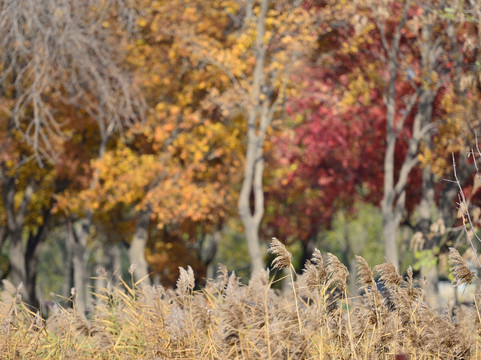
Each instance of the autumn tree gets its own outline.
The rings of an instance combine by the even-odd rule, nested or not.
[[[229,47],[220,47],[211,37],[196,33],[184,36],[184,41],[189,44],[194,54],[199,58],[221,69],[230,79],[232,83],[230,89],[220,94],[219,99],[225,110],[231,114],[241,113],[245,118],[244,130],[246,134],[243,179],[238,200],[238,209],[243,225],[252,265],[252,272],[264,268],[259,238],[259,229],[264,213],[264,191],[263,187],[264,165],[264,147],[273,121],[285,99],[286,91],[294,85],[290,82],[290,76],[296,68],[300,56],[311,49],[314,37],[310,29],[316,18],[303,6],[302,1],[283,1],[274,3],[267,0],[242,2],[230,1],[223,2],[224,9],[234,21],[235,26],[229,37]]]
[[[327,53],[318,55],[315,63],[306,64],[304,73],[299,75],[298,81],[304,83],[305,88],[296,96],[289,99],[287,108],[293,119],[289,129],[282,132],[274,141],[274,157],[277,163],[276,179],[270,183],[267,190],[268,208],[268,216],[267,231],[280,233],[292,241],[301,241],[305,259],[310,258],[310,253],[317,244],[320,235],[331,227],[336,212],[342,210],[349,214],[358,210],[356,204],[360,201],[369,202],[377,205],[382,198],[378,190],[382,185],[382,154],[378,149],[383,145],[384,125],[381,105],[377,103],[380,96],[378,89],[380,78],[373,75],[370,82],[368,76],[357,70],[357,60],[339,53],[334,57]],[[342,68],[324,66],[331,61],[344,63]],[[338,48],[337,44],[332,44],[333,48]]]
[[[399,265],[397,242],[397,231],[406,210],[407,185],[411,174],[419,162],[420,144],[429,147],[432,130],[435,126],[436,115],[433,110],[442,95],[440,91],[449,80],[449,64],[451,53],[447,51],[445,27],[440,21],[440,9],[433,2],[419,7],[407,0],[404,4],[372,2],[368,4],[369,13],[375,26],[374,35],[378,37],[380,53],[371,46],[368,51],[378,55],[386,65],[384,103],[386,111],[386,139],[384,159],[384,179],[382,207],[385,250],[386,257],[395,264]],[[422,181],[423,191],[419,209],[422,222],[429,222],[434,201],[433,182],[429,166],[423,170]],[[396,147],[405,140],[406,149],[401,158],[396,158]]]
[[[11,279],[17,286],[24,284],[19,290],[26,302],[33,306],[38,307],[39,303],[36,293],[37,255],[41,244],[45,238],[52,216],[53,193],[58,189],[54,177],[54,170],[50,167],[40,168],[36,162],[28,161],[32,154],[29,148],[8,139],[13,130],[4,128],[1,134],[6,137],[3,144],[9,150],[2,155],[0,176],[1,186],[1,201],[2,207],[0,211],[4,220],[1,246],[8,240],[9,266],[9,274]],[[2,123],[7,126],[10,122],[6,121]]]
[[[179,265],[186,266],[188,261],[200,274],[205,273],[205,266],[211,262],[215,254],[215,248],[224,219],[231,214],[235,196],[233,185],[236,181],[240,161],[238,153],[241,148],[237,121],[226,122],[214,96],[226,89],[230,79],[218,69],[192,55],[191,49],[184,40],[186,25],[200,28],[199,32],[208,31],[220,44],[227,43],[225,35],[232,23],[223,6],[212,6],[203,2],[191,2],[187,10],[179,6],[178,2],[146,1],[138,21],[139,29],[129,47],[128,65],[135,71],[135,78],[142,90],[147,103],[146,122],[131,129],[93,165],[99,172],[99,185],[81,193],[79,205],[90,201],[95,208],[94,217],[99,224],[107,219],[135,223],[123,234],[129,246],[129,260],[135,267],[134,277],[137,281],[150,282],[150,272],[165,285],[175,284]],[[210,245],[202,251],[209,233]]]
[[[437,221],[431,224],[426,221],[424,227],[418,227],[415,235],[418,258],[431,265],[429,270],[426,274],[429,286],[436,290],[436,283],[428,280],[433,277],[437,279],[438,264],[459,236],[456,224],[459,220],[460,212],[456,216],[457,209],[459,185],[466,189],[466,194],[472,195],[474,168],[472,161],[466,156],[476,141],[475,136],[479,127],[479,65],[479,33],[475,30],[479,21],[479,13],[474,2],[459,4],[438,5],[431,8],[444,30],[443,49],[448,58],[444,71],[449,77],[449,81],[444,81],[442,101],[437,105],[444,110],[439,125],[428,146],[422,145],[420,157],[423,174],[429,167],[434,181]],[[453,170],[453,155],[456,163],[457,182],[442,180],[444,179],[454,179]]]
[[[384,198],[384,232],[394,235],[394,243],[397,250],[397,229],[403,219],[407,222],[409,214],[417,213],[413,228],[429,228],[436,202],[448,203],[443,196],[434,197],[435,182],[432,169],[425,165],[430,161],[422,153],[428,154],[436,123],[440,132],[435,133],[436,142],[451,143],[446,131],[452,107],[454,84],[460,83],[455,74],[470,73],[470,66],[455,70],[461,64],[472,61],[453,34],[462,34],[464,25],[460,22],[453,28],[454,22],[447,20],[441,5],[432,3],[420,7],[415,4],[394,4],[369,3],[373,6],[357,7],[351,21],[334,28],[319,40],[318,57],[306,65],[297,82],[304,82],[305,92],[290,98],[288,108],[292,116],[292,130],[286,131],[276,142],[276,157],[283,172],[279,173],[280,181],[269,189],[270,226],[280,232],[302,240],[307,248],[310,241],[315,241],[321,229],[330,227],[332,215],[337,209],[352,210],[356,199],[377,204]],[[378,190],[384,183],[390,191],[380,194]],[[423,165],[419,168],[419,159],[423,159]]]
[[[6,112],[10,129],[9,137],[13,140],[23,142],[30,147],[35,160],[41,165],[45,163],[58,164],[64,146],[69,140],[82,135],[75,131],[94,124],[99,157],[104,153],[110,136],[125,126],[137,121],[142,111],[141,102],[132,90],[131,84],[120,64],[122,58],[118,41],[109,29],[107,21],[113,17],[117,3],[113,1],[97,2],[76,2],[52,0],[41,2],[25,0],[21,1],[5,1],[0,4],[0,25],[3,36],[1,40],[0,63],[2,86],[2,96],[8,104]],[[87,208],[78,234],[77,273],[83,265],[86,241],[91,223],[89,212]],[[82,301],[86,279],[84,271],[75,285],[80,294],[79,311],[84,312]],[[21,238],[10,235],[11,250],[24,253]],[[13,271],[12,278],[17,285],[24,273]],[[12,265],[20,259],[19,254],[11,253],[10,257]],[[31,187],[25,187],[25,200],[32,196]],[[69,116],[58,108],[67,109],[76,116]],[[10,184],[4,173],[2,187]],[[98,180],[93,175],[92,185]],[[73,120],[83,122],[74,124]],[[118,23],[123,20],[118,16]],[[12,171],[18,168],[15,164]],[[22,204],[18,209],[24,209]]]

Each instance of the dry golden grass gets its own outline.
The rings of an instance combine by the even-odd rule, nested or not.
[[[1,296],[0,311],[0,358],[11,359],[375,359],[481,359],[481,321],[477,298],[472,307],[465,306],[445,314],[433,310],[425,303],[423,289],[414,281],[411,269],[405,278],[399,275],[392,264],[386,263],[371,269],[363,258],[358,257],[358,280],[362,295],[350,296],[346,289],[347,270],[333,254],[327,254],[325,263],[318,250],[299,277],[293,272],[289,254],[280,242],[274,241],[271,251],[281,258],[274,263],[289,270],[288,280],[291,288],[283,293],[273,290],[268,272],[255,274],[247,285],[241,284],[235,274],[221,266],[218,279],[207,283],[203,290],[194,290],[194,275],[191,268],[181,270],[175,291],[157,287],[128,286],[125,282],[107,289],[97,296],[97,306],[88,319],[82,318],[72,309],[54,308],[50,318],[44,320],[25,306],[17,295],[17,289],[7,285]],[[455,253],[453,262],[460,277],[464,279],[468,276]],[[384,286],[381,294],[374,279],[379,276]]]

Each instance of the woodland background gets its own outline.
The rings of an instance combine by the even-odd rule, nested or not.
[[[174,286],[180,266],[193,266],[198,283],[215,276],[215,263],[222,262],[245,278],[273,260],[266,255],[266,241],[276,235],[295,255],[295,263],[300,269],[316,247],[337,254],[355,275],[354,255],[361,255],[372,264],[382,263],[385,257],[404,271],[410,263],[428,282],[428,289],[435,295],[439,276],[447,276],[447,247],[458,246],[475,268],[479,265],[474,237],[481,214],[476,177],[476,131],[480,130],[481,61],[481,5],[480,1],[300,0],[81,0],[7,0],[0,2],[0,279],[9,278],[29,304],[45,309],[45,303],[75,296],[78,313],[88,312],[93,303],[89,292],[106,286],[104,273],[115,283],[119,276],[141,282]],[[467,201],[459,200],[460,186]]]

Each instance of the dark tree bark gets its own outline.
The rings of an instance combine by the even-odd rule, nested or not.
[[[38,228],[36,232],[30,232],[29,235],[25,254],[26,274],[26,290],[28,303],[37,309],[40,309],[40,305],[36,289],[38,259],[39,251],[41,247],[40,245],[44,242],[46,237],[48,228],[50,223],[51,215],[50,208],[49,210],[44,211],[43,224]]]
[[[300,269],[296,269],[301,272],[307,261],[311,259],[315,249],[317,245],[317,233],[309,236],[306,240],[301,242],[302,248],[302,255],[300,263]]]
[[[3,163],[0,175],[2,197],[9,237],[10,276],[13,284],[16,286],[24,285],[21,294],[28,300],[25,290],[27,283],[27,274],[25,258],[25,249],[23,243],[23,231],[28,208],[35,189],[35,181],[31,180],[25,188],[23,197],[19,206],[15,209],[15,196],[17,191],[16,180],[16,176],[9,176],[8,172]]]
[[[222,233],[221,229],[217,229],[207,236],[209,241],[205,249],[204,250],[201,243],[200,258],[203,263],[206,267],[206,279],[213,279],[215,276],[215,264],[213,261],[217,253],[218,247],[222,240]]]

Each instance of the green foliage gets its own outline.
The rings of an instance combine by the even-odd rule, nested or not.
[[[432,248],[434,249],[429,249],[419,250],[414,253],[414,258],[416,261],[413,266],[414,270],[419,270],[422,268],[426,270],[430,269],[435,266],[436,266],[437,262],[437,258],[434,254],[440,250],[436,247]]]
[[[384,261],[383,249],[384,245],[382,239],[382,215],[380,209],[370,204],[360,203],[356,204],[357,210],[351,215],[347,214],[343,211],[338,211],[334,217],[332,229],[326,232],[326,243],[329,250],[344,259],[348,257],[346,260],[352,260],[355,254],[362,256],[370,263],[378,264]],[[349,249],[349,254],[344,253]]]
[[[56,231],[52,231],[46,242],[41,247],[39,254],[39,260],[37,280],[38,289],[41,289],[41,296],[46,299],[53,300],[51,294],[61,294],[64,296],[69,296],[69,294],[63,294],[63,289],[62,287],[66,278],[66,266],[65,261],[66,257],[65,240],[65,232],[62,232],[60,228]]]
[[[223,232],[223,237],[218,250],[215,260],[215,262],[225,264],[230,269],[235,270],[237,276],[238,276],[245,281],[249,278],[250,272],[250,260],[247,246],[244,234],[238,231],[236,228],[227,226],[226,227]]]

